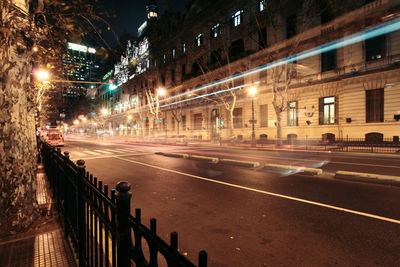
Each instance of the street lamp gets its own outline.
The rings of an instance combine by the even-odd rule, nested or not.
[[[132,120],[132,115],[129,115],[127,116],[128,120]]]
[[[157,96],[165,96],[166,94],[166,90],[163,88],[159,88],[157,91]]]
[[[103,108],[102,110],[101,108],[101,112],[104,117],[107,113],[107,109]]]
[[[251,134],[252,139],[251,142],[252,146],[256,146],[255,133],[255,126],[256,120],[254,118],[254,97],[257,92],[257,89],[254,87],[250,87],[248,90],[249,95],[252,97],[252,120],[250,120],[250,122],[252,125],[252,136]]]
[[[73,122],[75,125],[79,125],[79,120],[76,120]]]
[[[47,71],[43,70],[39,70],[36,74],[37,78],[42,81],[46,81],[48,80],[50,75],[49,74]]]

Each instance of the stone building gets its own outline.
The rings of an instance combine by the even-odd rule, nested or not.
[[[336,1],[286,1],[284,5],[279,1],[221,1],[196,0],[179,13],[166,13],[160,18],[150,16],[136,43],[147,41],[146,51],[139,52],[130,61],[134,70],[128,78],[118,89],[121,95],[112,115],[107,117],[110,126],[116,134],[135,136],[164,136],[185,135],[192,139],[214,140],[232,138],[250,140],[253,133],[256,139],[292,139],[358,138],[371,137],[397,139],[400,133],[400,0],[356,1],[341,5]],[[255,88],[256,94],[249,95],[249,88]],[[160,93],[159,88],[164,88],[166,95]],[[152,8],[156,7],[155,2],[151,0]]]

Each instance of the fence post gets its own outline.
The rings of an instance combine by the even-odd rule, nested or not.
[[[203,250],[199,252],[199,262],[198,266],[201,267],[207,267],[207,253]]]
[[[69,206],[68,208],[69,203],[68,198],[68,187],[67,180],[69,179],[68,175],[69,171],[67,170],[68,166],[69,156],[69,152],[67,151],[64,152],[65,157],[64,164],[64,177],[63,184],[61,185],[63,189],[63,207],[64,215],[63,213],[64,221],[64,234],[67,239],[69,234],[68,230],[68,217],[70,216],[69,211]]]
[[[126,267],[131,266],[131,262],[130,251],[132,245],[130,228],[128,220],[128,216],[130,215],[130,204],[131,198],[130,187],[129,183],[125,181],[122,181],[118,183],[116,188],[118,192],[116,196],[117,214],[116,224],[117,232],[117,267]]]
[[[85,211],[85,202],[83,197],[84,191],[85,167],[85,160],[78,160],[77,162],[78,174],[76,182],[77,186],[77,207],[78,212],[77,216],[78,226],[78,238],[79,242],[78,246],[79,252],[79,266],[86,266],[86,257],[85,253],[86,245],[86,232]]]

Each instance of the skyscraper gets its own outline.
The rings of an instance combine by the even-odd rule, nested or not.
[[[63,69],[64,78],[69,81],[76,81],[64,85],[63,96],[69,98],[81,98],[87,95],[90,88],[93,88],[93,84],[85,83],[86,82],[97,81],[98,76],[99,66],[96,62],[96,49],[82,45],[69,42],[67,46],[67,51],[63,57],[63,63],[64,71]]]

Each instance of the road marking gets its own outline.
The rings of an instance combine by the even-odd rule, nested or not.
[[[290,160],[279,157],[273,156],[261,157],[250,155],[239,156],[239,155],[231,153],[227,153],[223,155],[231,154],[229,156],[237,158],[245,158],[257,160],[261,160],[265,161],[273,159],[273,160],[277,160],[279,163],[285,160],[288,162],[285,164],[291,164],[291,162],[297,162],[301,163],[306,162],[314,162],[318,163],[321,162],[321,159],[303,159],[291,158]],[[335,159],[330,159],[327,157],[329,160],[328,164],[345,164],[349,165],[370,166],[376,167],[391,168],[399,168],[400,170],[400,166],[385,165],[373,164],[364,163],[350,162],[335,161]],[[196,150],[177,150],[177,152],[187,153],[189,152],[199,154],[205,154],[207,153],[202,153],[202,151],[197,151],[200,153],[196,153]],[[205,152],[209,152],[209,156],[214,154],[218,156],[223,154],[219,152],[209,151],[203,151]]]
[[[115,158],[117,156],[111,155],[107,155],[103,156],[101,156],[89,157],[85,158],[85,157],[79,159],[87,160],[98,159]],[[121,154],[117,155],[120,157],[125,156],[138,156],[153,155],[153,153],[140,153],[136,154],[132,153],[127,153],[125,154]]]
[[[82,152],[84,152],[92,155],[100,155],[100,153],[98,153],[91,151],[86,150]]]
[[[369,166],[379,167],[390,168],[400,168],[400,166],[383,165],[375,164],[359,163],[342,162],[340,161],[331,161],[327,164],[343,164],[352,165]]]
[[[108,151],[112,153],[119,153],[119,151],[111,149],[105,149],[103,150]]]
[[[72,152],[72,154],[74,154],[80,157],[85,156],[87,155],[84,153],[76,152]]]
[[[108,151],[103,150],[93,150],[100,153],[109,154],[113,153]]]
[[[119,153],[123,152],[127,153],[125,152],[137,152],[133,149],[113,149]]]
[[[178,171],[157,166],[137,161],[121,158],[115,155],[114,158],[149,167],[157,169],[190,177],[206,181],[220,184],[232,187],[246,190],[263,194],[277,197],[291,200],[308,204],[327,208],[340,211],[354,214],[362,216],[376,219],[393,223],[400,224],[400,220],[393,219],[385,217],[357,211],[340,207],[303,199],[275,193],[257,189],[243,186],[229,183],[199,176],[186,173]]]

